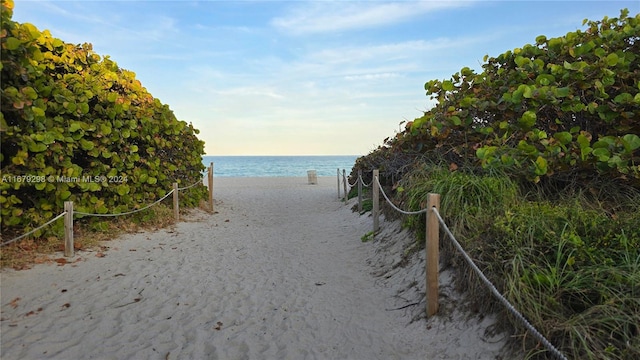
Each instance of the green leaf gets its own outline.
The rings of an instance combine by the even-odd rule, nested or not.
[[[41,141],[45,144],[50,145],[48,144],[53,144],[56,140],[55,134],[49,131],[43,134],[43,137]]]
[[[457,116],[451,116],[450,119],[451,123],[456,126],[457,126],[461,125],[461,119]]]
[[[39,30],[32,24],[28,23],[23,23],[22,25],[23,29],[27,30],[28,34],[29,32],[30,40],[34,40],[39,38],[41,34]]]
[[[147,181],[147,185],[148,184],[152,185],[157,183],[157,178],[153,177],[148,177]]]
[[[563,87],[561,88],[554,88],[553,90],[554,96],[560,98],[569,96],[571,92],[571,88],[567,87]]]
[[[42,152],[46,150],[47,150],[47,145],[44,144],[40,142],[33,142],[29,144],[28,148],[30,152],[34,152],[34,153],[38,152]]]
[[[28,86],[23,88],[22,87],[21,91],[28,99],[33,100],[37,99],[38,98],[38,94],[37,93],[32,87]]]
[[[618,54],[612,53],[606,57],[606,62],[609,67],[611,67],[616,66],[619,60]]]
[[[608,150],[604,148],[597,148],[592,151],[592,154],[597,157],[598,161],[605,162],[609,160],[610,156],[610,154]]]
[[[80,146],[83,150],[88,151],[93,149],[95,145],[92,141],[90,141],[83,139],[81,139],[79,140]]]
[[[544,157],[538,156],[535,162],[535,174],[538,175],[545,175],[547,172],[547,161]]]
[[[494,146],[486,146],[477,149],[476,152],[477,157],[482,160],[486,160],[487,159],[494,154],[498,147]]]
[[[106,136],[112,133],[112,129],[109,123],[104,123],[100,125],[101,133]]]
[[[634,102],[634,96],[628,93],[621,93],[614,98],[614,102],[618,104],[630,104]]]
[[[8,37],[5,43],[6,50],[15,50],[21,46],[22,42],[18,39],[14,37]]]
[[[537,117],[536,113],[533,111],[526,111],[518,121],[520,125],[526,129],[531,128],[536,123]]]
[[[522,67],[527,64],[531,62],[531,60],[527,58],[520,56],[516,56],[516,57],[514,60],[514,61],[518,67]]]
[[[81,125],[79,123],[75,122],[73,122],[69,127],[69,132],[75,132],[81,129]]]
[[[553,75],[549,74],[540,74],[536,79],[536,83],[543,86],[548,86],[554,83],[555,82],[555,78]]]
[[[442,90],[447,91],[452,91],[454,88],[453,82],[449,80],[446,80],[442,82]]]
[[[129,193],[130,189],[130,187],[129,186],[125,184],[120,184],[122,185],[118,185],[116,188],[117,193],[121,196],[123,196]]]
[[[559,132],[554,134],[554,138],[558,140],[562,145],[565,145],[571,142],[573,137],[570,132]]]
[[[590,142],[588,138],[585,135],[581,134],[577,136],[577,141],[581,149],[582,149],[586,148],[590,146]]]
[[[617,155],[613,155],[608,161],[608,165],[613,168],[620,167],[624,166],[624,161]]]
[[[32,111],[34,116],[40,118],[44,117],[45,115],[45,111],[42,109],[38,107],[34,106],[33,105],[31,109]]]
[[[625,143],[625,148],[630,152],[631,152],[639,148],[640,148],[640,138],[638,135],[634,134],[628,134],[623,136],[623,139]]]
[[[63,190],[65,191],[61,191],[59,197],[62,200],[66,200],[71,196],[71,192],[67,190]]]
[[[528,143],[524,140],[520,140],[517,147],[526,154],[529,155],[533,155],[538,153],[538,149],[534,146]]]

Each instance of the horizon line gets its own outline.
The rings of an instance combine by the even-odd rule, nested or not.
[[[283,157],[288,156],[318,156],[316,157],[325,156],[363,156],[365,155],[351,154],[256,154],[216,154],[218,155],[205,154],[204,156],[226,156],[230,157],[234,156],[238,157],[243,156],[247,156],[258,157],[262,156],[267,157],[267,156],[271,157],[275,157],[279,156]]]

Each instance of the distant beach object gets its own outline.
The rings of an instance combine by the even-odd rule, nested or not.
[[[309,170],[307,171],[308,179],[308,184],[313,185],[317,184],[317,174],[316,170]]]

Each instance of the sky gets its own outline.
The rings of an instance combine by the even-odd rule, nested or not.
[[[640,1],[454,1],[308,1],[246,0],[224,1],[75,0],[63,1],[15,0],[14,21],[31,23],[68,43],[91,43],[97,55],[108,55],[122,68],[132,71],[150,93],[172,109],[178,119],[191,123],[200,131],[199,138],[204,141],[206,155],[366,155],[403,128],[402,123],[419,117],[434,105],[425,94],[424,84],[431,79],[446,80],[465,66],[480,72],[484,55],[494,56],[534,42],[538,35],[554,37],[584,28],[582,21],[619,16],[621,8],[629,8],[631,16],[640,13]]]

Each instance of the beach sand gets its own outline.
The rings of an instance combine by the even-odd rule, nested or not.
[[[352,201],[348,204],[338,200],[335,177],[319,177],[317,185],[310,185],[302,178],[215,178],[216,214],[195,211],[185,221],[163,230],[126,235],[105,243],[109,250],[80,251],[66,265],[42,264],[21,272],[3,268],[1,274],[1,356],[2,360],[19,359],[491,359],[501,356],[507,335],[487,336],[485,330],[493,324],[492,316],[474,317],[454,309],[461,296],[453,292],[448,272],[441,273],[441,314],[426,320],[424,314],[424,254],[416,253],[407,266],[397,266],[403,252],[414,242],[409,233],[394,222],[383,222],[375,241],[363,243],[360,238],[372,229],[372,217],[351,212]]]

